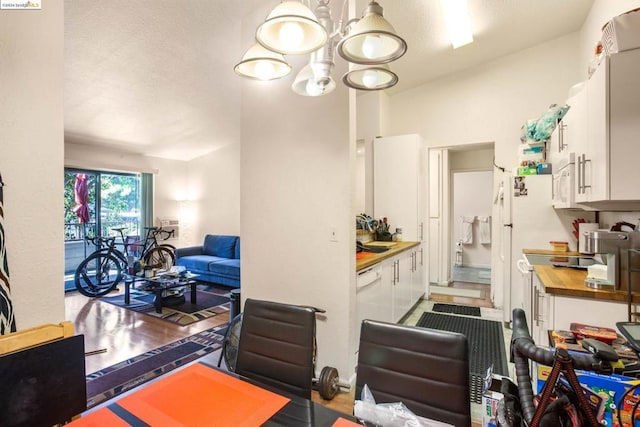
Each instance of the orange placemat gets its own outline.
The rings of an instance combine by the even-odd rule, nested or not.
[[[83,416],[78,419],[73,421],[67,425],[75,427],[79,426],[88,427],[102,427],[106,426],[113,427],[128,427],[131,425],[123,420],[110,410],[105,407],[91,413]]]
[[[332,427],[347,427],[358,426],[362,427],[362,425],[346,419],[344,418],[338,418],[335,422]]]
[[[262,424],[289,402],[288,398],[253,385],[201,364],[194,364],[121,399],[117,403],[131,413],[152,426],[161,425],[184,425],[203,426],[207,425],[224,426],[254,426]]]

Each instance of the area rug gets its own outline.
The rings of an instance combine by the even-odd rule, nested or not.
[[[168,372],[213,352],[221,348],[227,323],[201,332],[147,352],[101,370],[87,375],[87,407],[90,408],[98,404]]]
[[[481,315],[481,311],[479,307],[474,307],[457,305],[449,304],[436,303],[433,307],[434,312],[448,313],[471,316],[480,317]]]
[[[197,304],[190,304],[190,288],[186,288],[184,294],[185,298],[183,303],[171,306],[163,306],[162,313],[156,313],[153,301],[154,302],[155,294],[136,289],[132,289],[130,293],[130,304],[124,304],[124,294],[101,298],[102,301],[127,309],[142,313],[183,326],[221,314],[229,311],[229,299],[228,295],[229,289],[225,289],[212,286],[202,285],[198,285],[196,298]]]
[[[461,333],[467,337],[469,345],[471,400],[476,403],[481,403],[482,395],[482,383],[488,367],[493,366],[493,372],[500,375],[509,376],[502,324],[498,322],[470,317],[424,312],[418,322],[416,326]]]

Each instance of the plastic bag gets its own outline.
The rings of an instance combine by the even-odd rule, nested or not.
[[[520,138],[523,143],[530,141],[535,141],[540,142],[549,140],[559,121],[563,119],[570,107],[569,105],[560,106],[556,104],[552,104],[544,114],[537,120],[530,119],[521,127],[521,136]]]
[[[438,427],[446,425],[437,421],[427,419],[416,415],[401,402],[376,404],[375,400],[368,386],[364,385],[361,395],[361,400],[356,400],[354,406],[354,415],[360,419],[377,426],[388,427]]]

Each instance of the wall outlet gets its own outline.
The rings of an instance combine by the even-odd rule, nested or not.
[[[338,237],[337,230],[335,227],[331,227],[330,230],[330,232],[329,241],[334,242],[338,242]]]

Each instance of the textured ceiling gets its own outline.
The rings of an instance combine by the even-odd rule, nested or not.
[[[256,7],[275,6],[278,0],[113,0],[105,1],[65,0],[65,139],[70,142],[105,146],[142,154],[187,161],[240,139],[240,80],[232,69],[247,48],[240,43],[242,38],[241,19]],[[440,77],[579,30],[594,0],[468,0],[475,40],[473,44],[454,50],[449,45],[438,0],[378,0],[383,7],[385,16],[410,46],[406,55],[391,65],[401,81],[390,93],[407,90]],[[358,13],[367,5],[367,0],[357,0]],[[294,72],[287,79],[296,77]]]

